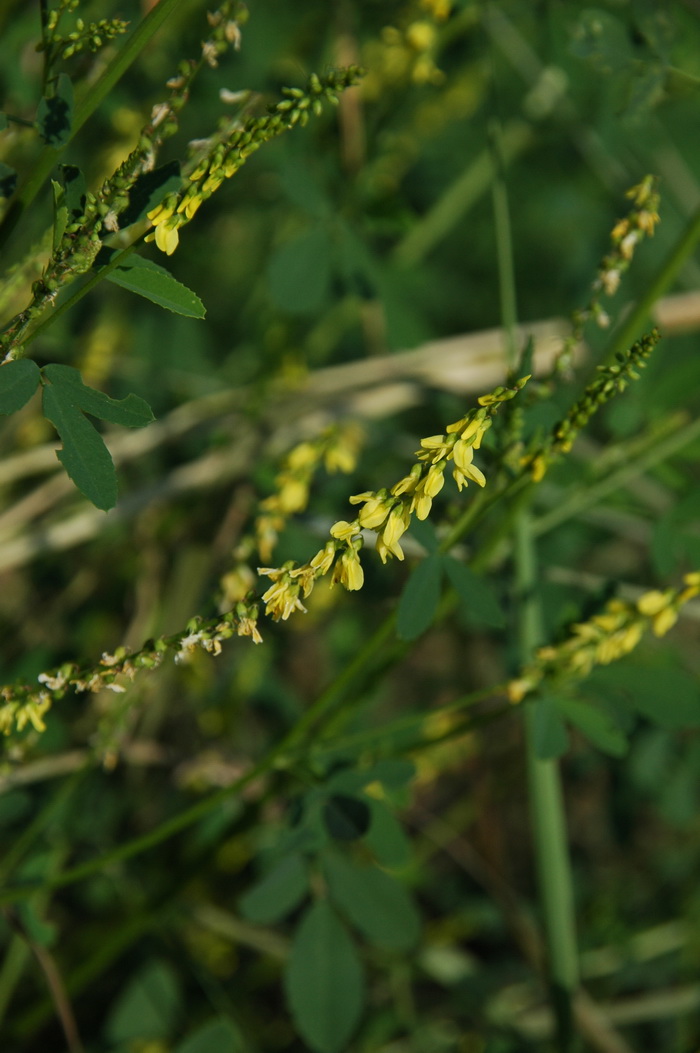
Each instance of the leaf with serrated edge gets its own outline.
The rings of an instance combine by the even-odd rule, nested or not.
[[[46,418],[53,423],[63,444],[63,449],[56,452],[70,477],[81,492],[97,507],[106,511],[115,505],[117,497],[117,478],[112,459],[100,435],[71,400],[65,397],[65,388],[58,385],[45,385],[43,393],[43,411]]]
[[[11,414],[22,408],[34,394],[39,383],[40,377],[39,367],[31,360],[25,358],[5,364],[0,369],[0,414]]]
[[[43,374],[53,386],[61,389],[64,401],[69,401],[77,408],[103,420],[129,427],[141,427],[151,422],[154,418],[152,411],[145,401],[132,393],[120,400],[116,400],[84,384],[79,370],[66,365],[52,364],[43,368]]]
[[[153,262],[132,254],[106,276],[109,281],[127,290],[143,297],[163,308],[186,317],[201,319],[205,318],[206,310],[200,298],[186,286],[177,280],[163,267]]]

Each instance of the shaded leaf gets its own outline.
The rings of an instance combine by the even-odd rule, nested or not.
[[[298,906],[308,891],[308,877],[303,858],[299,853],[292,853],[282,858],[269,872],[239,900],[239,910],[249,920],[257,924],[272,924],[280,920]]]
[[[383,948],[393,950],[408,950],[416,944],[420,934],[420,918],[411,897],[403,885],[396,879],[377,867],[355,863],[336,852],[327,851],[324,855],[324,870],[332,900],[371,943]]]
[[[287,1002],[301,1036],[315,1053],[341,1053],[358,1024],[364,1001],[364,986],[362,968],[351,937],[327,901],[315,902],[306,913],[294,936],[291,954],[286,966],[284,980]]]
[[[449,580],[459,597],[464,614],[472,624],[499,627],[504,626],[506,621],[495,590],[490,582],[475,573],[463,563],[450,556],[444,558],[445,569]]]
[[[82,172],[76,165],[63,164],[58,166],[61,180],[65,195],[65,205],[71,217],[77,219],[84,215],[87,202],[87,184]]]
[[[11,414],[22,408],[35,392],[40,380],[40,369],[31,359],[20,359],[15,361],[11,361],[0,367],[0,414]]]
[[[124,1043],[138,1039],[161,1039],[166,1037],[177,1020],[181,1004],[179,986],[176,975],[168,964],[152,960],[139,970],[132,978],[121,993],[109,1014],[105,1030],[107,1040],[115,1044]]]
[[[68,217],[68,212],[65,202],[65,192],[63,187],[57,180],[52,180],[51,183],[53,195],[53,210],[54,216],[52,236],[52,251],[55,252],[58,248],[66,228]]]
[[[440,596],[443,568],[443,557],[437,553],[430,555],[415,566],[403,589],[398,605],[396,626],[399,637],[405,640],[413,640],[429,628],[434,619]]]
[[[586,686],[596,688],[604,697],[612,694],[613,698],[621,698],[626,705],[660,727],[675,730],[700,726],[700,689],[696,678],[678,668],[661,668],[626,662],[594,670]]]
[[[160,265],[132,253],[106,276],[108,280],[121,287],[145,298],[161,307],[186,317],[201,319],[205,317],[206,310],[202,302],[194,292],[174,278],[172,274]],[[107,264],[117,251],[103,248],[98,254],[95,264],[97,269]]]
[[[69,141],[71,134],[74,101],[72,82],[66,74],[60,73],[58,77],[51,81],[49,87],[51,94],[43,97],[37,109],[36,125],[40,135],[46,144],[54,148],[61,147]]]
[[[419,520],[414,517],[411,522],[410,533],[428,553],[433,553],[437,551],[439,544],[438,538],[433,524],[429,519],[423,520]]]
[[[346,841],[356,840],[364,835],[369,828],[370,818],[370,812],[368,804],[359,798],[341,794],[333,794],[324,805],[323,812],[323,820],[328,833],[337,840]]]

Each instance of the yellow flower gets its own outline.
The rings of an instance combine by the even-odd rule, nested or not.
[[[652,621],[652,630],[657,637],[664,636],[676,622],[678,618],[678,613],[673,607],[668,606],[654,617]]]
[[[237,634],[240,636],[250,636],[255,644],[263,643],[263,639],[257,627],[257,621],[250,616],[244,616],[237,622]]]
[[[179,242],[179,235],[177,225],[174,225],[172,219],[163,222],[159,222],[155,229],[155,241],[158,248],[168,255],[173,254]]]
[[[355,535],[360,534],[360,527],[357,520],[350,523],[342,520],[335,523],[330,530],[330,534],[337,539],[349,541]]]
[[[332,581],[333,585],[338,581],[349,591],[356,591],[362,588],[364,581],[364,575],[357,551],[349,546],[341,555],[335,566]]]
[[[382,560],[385,564],[389,555],[394,555],[400,560],[404,560],[404,553],[398,541],[410,524],[410,514],[407,509],[401,506],[396,506],[391,512],[384,528],[377,540],[376,549]]]
[[[383,493],[377,494],[368,491],[362,494],[349,497],[350,503],[356,504],[364,501],[364,506],[358,515],[358,520],[362,528],[375,529],[384,522],[390,510],[390,505]]]
[[[310,562],[310,565],[320,577],[327,573],[331,566],[335,557],[336,549],[333,542],[329,541],[323,549],[316,553]]]
[[[668,606],[670,595],[668,592],[662,592],[655,589],[644,594],[637,602],[637,607],[640,613],[648,617],[652,617],[658,614]]]

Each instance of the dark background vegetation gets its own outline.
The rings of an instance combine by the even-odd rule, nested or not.
[[[206,322],[183,320],[104,282],[33,348],[37,362],[69,362],[115,398],[136,390],[161,418],[202,395],[245,387],[241,407],[202,417],[196,427],[119,468],[124,514],[60,545],[46,529],[70,522],[85,506],[71,489],[0,525],[3,682],[32,677],[64,660],[95,661],[103,651],[182,628],[195,612],[214,613],[217,584],[255,500],[268,493],[284,447],[303,434],[303,405],[286,420],[269,411],[271,391],[290,390],[308,372],[499,325],[500,311],[490,179],[479,180],[494,119],[516,144],[507,169],[520,318],[524,322],[564,316],[583,302],[628,188],[649,171],[661,176],[662,221],[654,239],[643,246],[610,309],[613,320],[644,290],[700,201],[700,7],[694,3],[456,2],[443,22],[418,2],[252,0],[240,51],[203,74],[166,158],[213,128],[221,109],[218,90],[250,88],[269,100],[315,71],[357,60],[369,70],[364,85],[333,111],[265,147],[200,211],[168,265],[207,305]],[[263,627],[264,647],[236,639],[215,659],[200,653],[189,666],[165,666],[123,695],[70,696],[54,707],[44,736],[29,733],[5,752],[0,825],[7,851],[51,801],[57,805],[19,875],[50,874],[142,834],[234,777],[276,740],[351,657],[399,596],[408,565],[383,566],[366,552],[367,587],[359,594],[314,594],[308,615]],[[287,820],[292,778],[277,796],[255,790],[165,844],[66,889],[39,895],[20,909],[22,925],[53,957],[69,994],[86,1051],[175,1052],[211,1017],[231,1020],[230,1049],[302,1053],[280,994],[280,970],[289,928],[252,933],[237,929],[237,900],[258,873],[258,857]],[[513,716],[416,756],[417,778],[395,801],[413,845],[402,873],[425,917],[421,947],[408,957],[364,950],[370,975],[367,1016],[351,1048],[364,1053],[506,1053],[547,1048],[535,1016],[518,1012],[538,1004],[539,990],[512,934],[513,911],[536,916],[519,721]],[[695,732],[638,720],[626,756],[612,758],[574,734],[564,766],[585,983],[596,999],[612,1004],[632,1049],[692,1052],[700,1042],[699,741]],[[566,523],[541,540],[542,594],[549,632],[557,635],[615,580],[652,587],[699,563],[697,442],[650,475],[647,489],[615,493],[593,514]],[[514,673],[509,633],[483,627],[476,611],[469,625],[451,617],[424,636],[402,662],[363,687],[367,702],[350,728],[429,708]],[[679,413],[697,414],[700,388],[696,314],[687,331],[664,339],[642,379],[599,419],[585,446],[542,487],[541,514],[587,477],[603,450]],[[308,558],[332,521],[348,516],[347,495],[398,480],[418,440],[464,413],[465,400],[426,385],[420,405],[371,421],[366,452],[352,478],[320,480],[307,514],[283,537],[278,558]],[[180,58],[198,53],[207,5],[186,2],[70,148],[71,157],[97,186],[128,150]],[[65,1047],[44,976],[9,917],[1,923],[0,1010],[4,1050],[31,1053]],[[31,117],[39,95],[35,5],[3,4],[1,90],[5,109]],[[660,706],[677,690],[697,701],[698,623],[689,619],[669,639],[628,664],[632,684],[656,669]],[[0,431],[0,462],[52,438],[31,406]],[[219,450],[218,470],[186,490],[162,488],[178,469]],[[0,473],[4,510],[15,507],[45,479]],[[47,203],[8,253],[8,266],[41,236],[50,218]],[[86,4],[84,16],[141,18],[140,4]],[[416,21],[434,26],[435,46],[424,54],[407,42]],[[14,146],[13,163],[27,171],[38,146],[30,133]],[[512,593],[508,562],[493,580],[507,617]],[[693,259],[678,278],[677,291],[696,289],[700,270]],[[71,789],[69,770],[87,755],[95,762]],[[602,348],[609,334],[591,332],[590,345]],[[503,910],[503,882],[518,902]]]

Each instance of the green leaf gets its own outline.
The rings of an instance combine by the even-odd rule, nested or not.
[[[277,307],[289,312],[299,314],[313,313],[321,307],[327,296],[331,277],[331,261],[330,240],[324,227],[316,226],[280,246],[272,257],[268,270],[268,286],[270,294]]]
[[[178,1017],[181,1004],[180,992],[176,975],[168,964],[157,961],[151,961],[141,968],[133,977],[119,996],[109,1015],[105,1029],[107,1041],[115,1044],[124,1043],[139,1039],[162,1039],[167,1037]]]
[[[627,661],[616,665],[594,670],[585,686],[596,690],[604,697],[622,698],[625,705],[641,714],[650,721],[663,728],[675,730],[700,726],[700,692],[697,679],[679,668],[660,668]]]
[[[464,615],[472,624],[492,626],[498,628],[503,627],[506,621],[495,590],[492,585],[465,565],[448,555],[444,560],[445,568],[449,580],[459,597]]]
[[[225,1017],[219,1017],[209,1021],[186,1038],[174,1048],[174,1053],[245,1053],[240,1033],[233,1023]]]
[[[131,253],[113,270],[106,276],[108,280],[119,286],[143,297],[163,308],[186,317],[201,319],[205,317],[206,310],[202,302],[194,292],[174,278],[166,269],[152,261]],[[99,253],[94,266],[98,270],[109,262],[117,250],[102,248]]]
[[[154,418],[151,408],[144,400],[132,393],[120,400],[115,400],[103,393],[84,384],[79,370],[69,366],[54,364],[43,367],[42,374],[50,381],[52,386],[60,388],[66,401],[70,400],[79,409],[101,419],[128,427],[142,427],[151,422]]]
[[[608,715],[587,702],[566,698],[553,698],[554,704],[566,720],[580,729],[590,742],[604,752],[617,757],[622,756],[627,752],[629,745],[628,740],[615,725]]]
[[[433,621],[440,597],[443,568],[443,558],[437,553],[433,553],[416,565],[407,581],[400,598],[397,611],[397,622],[396,626],[399,637],[405,640],[413,640],[427,630]]]
[[[406,866],[411,858],[411,843],[399,821],[383,801],[370,798],[371,822],[369,830],[365,838],[365,842],[370,848],[379,863],[384,866],[394,868],[400,868]]]
[[[183,182],[178,161],[173,160],[149,172],[140,174],[129,189],[129,202],[118,218],[120,230],[146,217],[147,213],[157,207],[169,193],[173,193],[179,190]]]
[[[416,945],[420,934],[420,918],[413,901],[404,886],[393,877],[377,867],[358,864],[335,852],[327,851],[324,855],[324,870],[332,900],[372,944],[389,950],[406,951]]]
[[[0,414],[10,414],[16,412],[24,406],[33,395],[40,381],[40,369],[31,359],[19,359],[0,366]]]
[[[283,918],[300,904],[308,890],[308,877],[303,858],[299,853],[292,853],[284,857],[255,885],[239,900],[239,908],[244,917],[257,924],[274,924]]]
[[[323,900],[315,903],[306,913],[295,934],[291,954],[286,966],[284,980],[287,1002],[302,1038],[315,1053],[340,1053],[351,1037],[359,1021],[364,1001],[364,986],[362,968],[350,935],[329,904]]]
[[[534,706],[534,745],[536,756],[543,760],[551,759],[562,756],[567,750],[569,742],[565,724],[552,699],[546,695],[526,704]]]
[[[68,474],[83,495],[100,509],[107,511],[116,504],[118,490],[116,474],[111,457],[100,435],[70,399],[66,399],[65,392],[59,387],[46,385],[43,392],[43,414],[55,427],[63,444],[63,449],[57,451],[57,456]]]
[[[17,180],[17,174],[16,170],[0,161],[0,197],[7,198],[11,197],[16,188]]]
[[[362,799],[342,794],[332,794],[324,805],[323,812],[323,820],[328,833],[337,840],[344,841],[351,841],[356,840],[363,836],[369,828],[370,820],[370,812],[368,804]]]
[[[384,758],[360,772],[363,776],[363,787],[374,781],[380,782],[389,790],[401,789],[414,778],[416,771],[415,764],[411,761],[401,758]]]
[[[50,82],[49,89],[50,93],[42,99],[37,109],[36,125],[40,135],[46,144],[54,148],[58,148],[66,144],[70,140],[74,103],[72,82],[66,74],[62,73]]]

